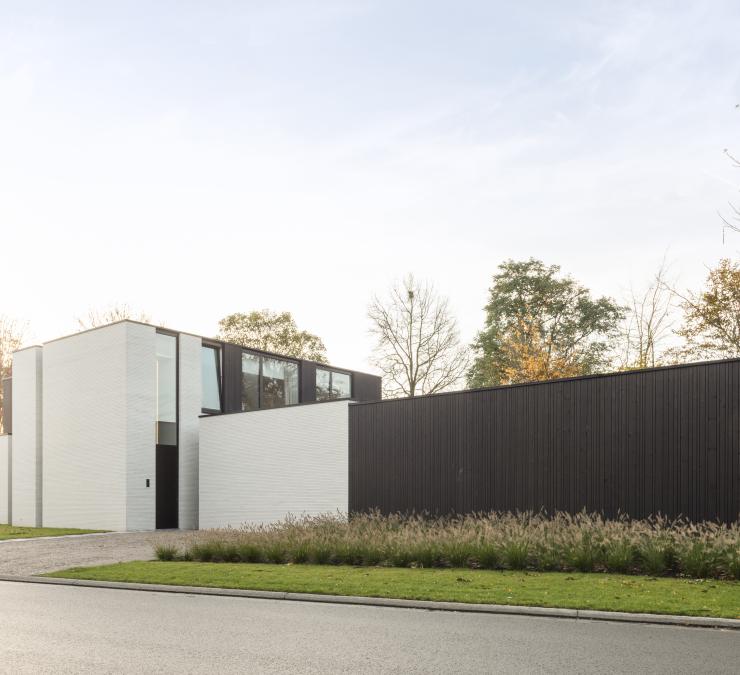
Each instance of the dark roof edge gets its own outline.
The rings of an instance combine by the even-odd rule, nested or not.
[[[586,375],[512,384],[441,392],[410,397],[389,398],[375,401],[352,401],[351,405],[369,405],[399,401],[404,401],[442,396],[458,395],[474,392],[483,392],[561,383],[620,376],[626,376],[634,374],[656,372],[662,371],[728,363],[740,362],[740,356],[726,359],[718,359],[707,361],[700,361],[639,369],[635,369],[605,373],[597,373]]]

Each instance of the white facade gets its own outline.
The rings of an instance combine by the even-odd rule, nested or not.
[[[11,521],[11,510],[12,506],[11,495],[11,481],[12,437],[9,435],[0,435],[0,524],[9,524]]]
[[[201,529],[273,522],[289,515],[314,515],[348,510],[348,401],[333,402],[200,418],[200,490],[199,517]]]
[[[201,413],[201,352],[202,340],[195,336],[181,334],[179,338],[179,514],[179,525],[181,529],[198,529],[198,469],[199,447],[199,417]]]
[[[288,514],[314,514],[348,510],[348,400],[203,417],[203,380],[207,378],[209,401],[225,389],[222,374],[225,348],[215,347],[197,336],[171,332],[133,321],[121,321],[16,352],[13,358],[12,395],[12,435],[0,436],[0,521],[15,525],[112,530],[152,530],[159,526],[186,529],[268,522],[284,518]],[[231,350],[231,406],[240,406],[241,376],[240,347]]]
[[[123,322],[49,343],[44,348],[43,427],[43,524],[49,527],[72,527],[117,530],[148,530],[154,528],[155,498],[154,482],[155,410],[154,327]]]
[[[13,448],[11,469],[12,473],[12,516],[14,525],[33,527],[41,526],[42,516],[42,379],[42,347],[31,347],[17,352],[13,356],[13,379],[12,438]]]

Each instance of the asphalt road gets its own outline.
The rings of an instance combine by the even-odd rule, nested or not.
[[[740,662],[740,633],[721,630],[524,617],[293,602],[0,582],[0,673],[226,672],[271,673],[395,672],[400,673],[537,672],[628,673],[737,673]]]

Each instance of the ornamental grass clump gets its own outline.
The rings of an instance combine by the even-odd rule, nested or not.
[[[597,514],[495,513],[444,518],[394,515],[385,516],[375,513],[353,515],[349,518],[340,514],[298,518],[290,517],[278,523],[193,532],[183,547],[160,545],[154,550],[158,559],[210,562],[234,562],[372,566],[597,572],[740,579],[740,524],[696,523],[659,517],[634,521],[625,516],[608,520]]]

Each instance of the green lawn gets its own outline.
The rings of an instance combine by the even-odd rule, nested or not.
[[[46,575],[53,577],[115,581],[361,596],[554,607],[733,618],[740,618],[740,582],[647,577],[600,574],[515,572],[460,569],[415,569],[368,567],[226,563],[172,562],[148,561],[67,570]]]
[[[38,528],[13,526],[0,524],[0,541],[4,540],[43,537],[50,537],[67,535],[84,534],[98,532],[102,532],[97,530],[68,529],[56,528]]]

